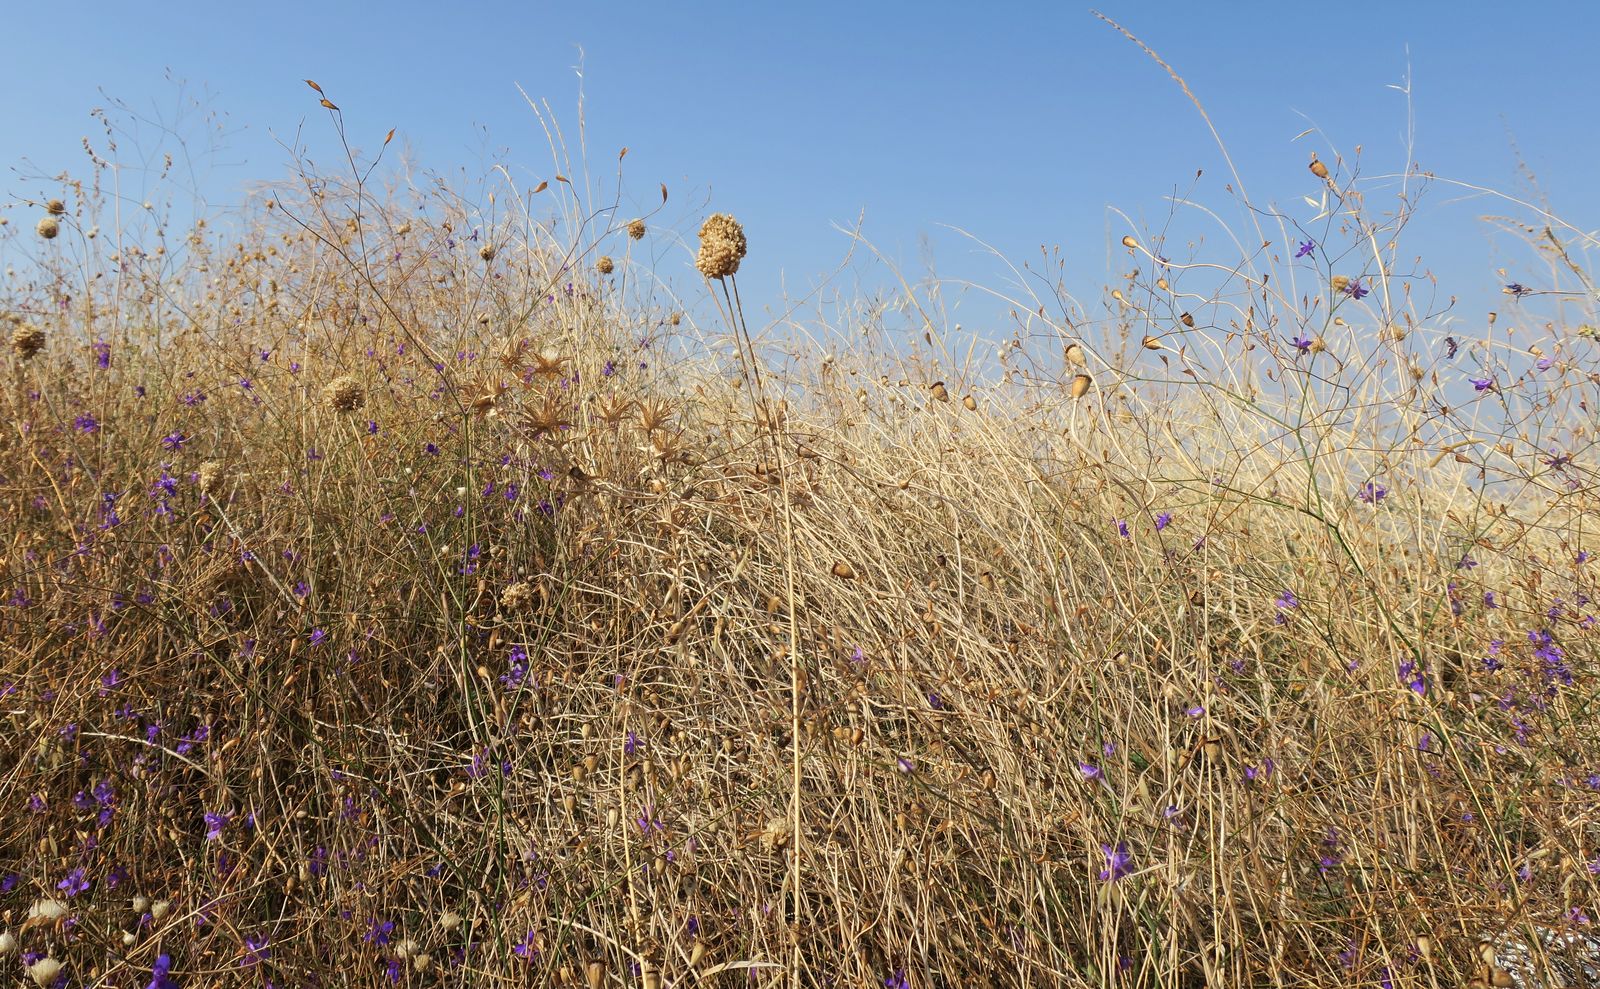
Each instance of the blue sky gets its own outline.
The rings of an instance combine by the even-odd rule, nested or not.
[[[753,251],[741,276],[748,303],[772,304],[784,286],[798,294],[839,264],[850,244],[834,227],[865,215],[864,233],[916,277],[921,271],[925,237],[941,274],[998,285],[1005,273],[940,225],[962,226],[1019,261],[1036,258],[1039,245],[1061,245],[1070,288],[1088,300],[1126,263],[1113,246],[1126,230],[1111,206],[1140,222],[1159,223],[1176,188],[1238,222],[1221,159],[1200,117],[1159,67],[1080,4],[693,3],[209,4],[15,4],[5,17],[13,43],[0,63],[0,201],[29,195],[23,174],[84,168],[79,138],[95,130],[87,112],[109,95],[169,117],[181,102],[170,75],[228,120],[227,142],[196,178],[213,203],[236,202],[241,182],[285,175],[288,154],[275,142],[301,128],[313,158],[333,159],[330,126],[301,79],[314,77],[343,109],[350,130],[371,148],[389,127],[423,165],[476,178],[503,152],[530,184],[552,173],[542,134],[516,86],[549,101],[569,126],[575,123],[581,46],[589,142],[599,176],[611,173],[616,150],[628,145],[628,192],[649,205],[665,181],[675,196],[663,219],[689,238],[707,210],[730,210],[745,222]],[[1416,161],[1435,173],[1527,196],[1544,194],[1559,215],[1592,229],[1600,212],[1594,169],[1600,143],[1587,106],[1600,5],[1589,3],[1501,5],[1344,3],[1157,4],[1107,1],[1099,8],[1142,37],[1189,80],[1227,142],[1254,200],[1305,213],[1298,197],[1315,191],[1305,162],[1362,145],[1370,175],[1404,165],[1408,104],[1392,87],[1411,77]],[[1526,264],[1529,256],[1475,220],[1505,207],[1435,188],[1407,244],[1474,313],[1497,302],[1498,266]],[[883,270],[863,263],[833,286],[845,294],[882,284]],[[688,252],[664,258],[662,274],[688,279]],[[1518,150],[1538,182],[1538,192],[1518,170]]]

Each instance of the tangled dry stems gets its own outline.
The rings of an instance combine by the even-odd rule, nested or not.
[[[624,984],[723,978],[861,985],[909,972],[910,984],[1265,985],[1474,978],[1481,932],[1509,923],[1568,929],[1593,914],[1597,855],[1591,582],[1580,551],[1594,508],[1588,468],[1539,466],[1591,384],[1588,353],[1562,341],[1563,381],[1542,414],[1483,442],[1485,418],[1407,432],[1420,374],[1368,405],[1316,406],[1267,394],[1220,371],[1178,390],[1153,381],[1149,361],[1200,358],[1206,325],[1254,318],[1224,295],[1187,299],[1180,325],[1126,304],[1100,340],[1058,339],[1052,374],[1018,374],[1020,340],[991,381],[967,380],[935,352],[854,353],[767,373],[774,404],[758,415],[713,351],[672,346],[682,313],[611,298],[547,244],[448,247],[465,214],[354,227],[327,188],[297,204],[283,196],[231,247],[191,241],[188,275],[126,250],[121,312],[88,280],[63,305],[51,279],[12,286],[7,305],[62,340],[42,368],[43,330],[18,329],[0,465],[9,535],[3,561],[0,903],[27,949],[121,984],[144,981],[159,954],[221,983]],[[721,213],[705,223],[697,265],[708,280],[732,277],[746,251],[742,229]],[[1177,291],[1132,275],[1120,300]],[[1115,345],[1178,332],[1193,348]],[[1551,679],[1554,643],[1571,682]]]

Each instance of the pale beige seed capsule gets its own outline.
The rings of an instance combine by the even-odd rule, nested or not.
[[[1308,167],[1314,175],[1320,179],[1328,179],[1329,171],[1326,165],[1318,160],[1314,153]]]
[[[942,381],[935,381],[929,388],[931,393],[936,400],[943,402],[947,402],[949,398],[948,390]]]
[[[598,273],[602,275],[609,275],[613,273],[615,269],[615,264],[613,259],[607,255],[603,255],[598,258],[595,266]]]
[[[976,411],[978,407],[977,400],[970,394],[963,397],[962,402],[963,406],[969,411]]]
[[[60,226],[58,221],[53,216],[45,216],[40,219],[36,226],[36,231],[39,236],[46,240],[53,239],[59,234]]]
[[[1144,348],[1151,350],[1158,350],[1162,349],[1162,344],[1158,338],[1147,334],[1142,340]]]
[[[627,231],[629,237],[634,240],[640,240],[646,234],[646,226],[643,219],[634,219],[628,224]]]
[[[1121,242],[1124,247],[1131,249],[1137,249],[1139,245],[1137,240],[1131,235],[1126,235],[1122,238]]]
[[[833,565],[832,570],[833,575],[839,578],[847,580],[855,579],[856,574],[853,568],[847,562],[839,561]]]
[[[1088,374],[1080,373],[1074,376],[1070,384],[1070,393],[1072,398],[1077,399],[1083,397],[1088,391],[1092,383],[1092,379]]]
[[[485,261],[492,261],[496,255],[497,251],[496,247],[491,244],[484,244],[478,251],[480,258]]]
[[[1065,354],[1066,360],[1071,364],[1081,366],[1085,363],[1085,352],[1081,345],[1077,343],[1071,343],[1066,347]]]
[[[63,200],[59,199],[50,199],[46,204],[46,209],[49,214],[56,216],[64,215],[66,211],[66,206]]]

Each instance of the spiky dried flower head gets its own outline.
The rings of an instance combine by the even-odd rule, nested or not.
[[[351,411],[359,408],[363,405],[365,397],[361,384],[352,376],[342,375],[329,382],[323,390],[323,396],[326,403],[336,411]]]
[[[717,213],[710,216],[703,224],[699,232],[701,242],[695,266],[708,279],[721,279],[736,273],[747,251],[747,241],[742,227],[736,219],[729,214]]]
[[[629,237],[634,240],[638,240],[642,239],[646,231],[646,226],[644,220],[636,218],[629,223],[627,227],[627,232]]]
[[[500,602],[503,609],[508,612],[518,612],[525,611],[533,603],[535,596],[534,588],[526,581],[518,581],[505,588],[501,595]]]
[[[56,216],[64,215],[66,211],[66,205],[62,199],[54,198],[47,201],[46,206],[47,213]]]
[[[25,323],[17,326],[12,336],[12,348],[20,358],[25,361],[30,359],[45,347],[46,334],[40,327]]]
[[[487,262],[493,260],[496,255],[497,251],[496,247],[492,244],[485,244],[479,248],[478,253],[481,259]]]
[[[36,231],[39,236],[47,240],[53,239],[59,234],[60,228],[59,222],[53,217],[48,215],[40,218],[36,226]]]
[[[601,255],[596,262],[596,269],[599,274],[604,275],[609,275],[613,273],[615,269],[615,264],[613,259],[608,255]]]

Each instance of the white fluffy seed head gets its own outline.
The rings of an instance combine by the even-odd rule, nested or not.
[[[46,957],[37,960],[27,968],[28,975],[36,984],[42,987],[53,985],[63,968],[62,962],[52,958]]]

